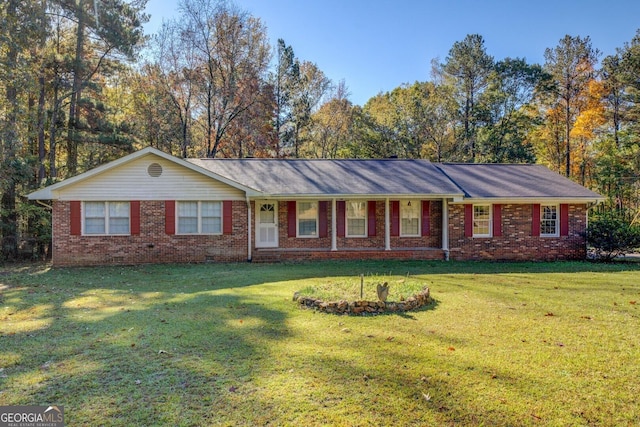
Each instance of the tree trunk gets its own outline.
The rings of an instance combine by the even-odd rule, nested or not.
[[[85,23],[85,19],[82,0],[78,0],[76,4],[77,8],[77,16],[78,22],[76,36],[76,48],[73,72],[73,84],[69,110],[67,148],[67,165],[68,171],[67,176],[72,176],[77,173],[78,159],[78,151],[77,130],[79,115],[78,103],[81,95],[82,81],[83,57]]]
[[[565,120],[566,118],[565,129],[565,173],[567,178],[569,178],[571,173],[571,157],[570,134],[571,127],[570,120],[570,106],[568,98],[567,100],[566,111]]]
[[[6,181],[0,199],[0,232],[2,239],[2,245],[0,252],[3,258],[13,259],[17,257],[17,219],[15,199],[16,195],[16,173],[14,164],[17,157],[19,140],[17,127],[19,106],[18,101],[18,81],[12,76],[7,81],[6,85],[5,96],[7,111],[4,127],[2,131],[2,151],[0,151],[4,178]],[[6,60],[7,68],[10,73],[16,71],[17,67],[18,49],[14,41],[10,41],[7,46]],[[18,0],[11,0],[7,7],[7,13],[11,15],[16,13]]]
[[[54,83],[53,106],[50,121],[50,129],[49,136],[50,140],[49,145],[49,177],[53,179],[57,178],[56,155],[57,157],[57,126],[58,116],[61,106],[61,102],[59,98],[59,80],[56,68],[56,76],[54,79]]]
[[[45,167],[46,158],[45,141],[45,82],[44,69],[41,69],[38,81],[40,91],[39,95],[37,115],[37,130],[38,152],[38,180],[37,184],[41,185],[45,177],[46,172]]]

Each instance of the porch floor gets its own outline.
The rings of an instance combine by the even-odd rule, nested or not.
[[[440,248],[394,248],[387,250],[376,248],[341,248],[335,251],[329,249],[305,248],[261,248],[253,250],[252,262],[268,262],[319,260],[366,260],[370,259],[381,260],[445,260],[445,251]]]

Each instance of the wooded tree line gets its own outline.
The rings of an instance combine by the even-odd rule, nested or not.
[[[152,36],[143,34],[145,0],[6,0],[0,4],[0,214],[3,258],[16,258],[22,241],[47,242],[51,228],[48,207],[26,202],[25,195],[39,187],[72,176],[148,145],[180,157],[208,157],[423,158],[435,161],[472,162],[539,162],[609,197],[609,206],[636,212],[639,206],[640,144],[640,33],[604,59],[588,37],[566,36],[544,52],[545,64],[531,64],[522,58],[495,59],[488,54],[482,35],[472,34],[455,43],[444,60],[434,59],[429,77],[374,96],[362,107],[351,103],[346,82],[332,82],[315,63],[296,57],[293,47],[282,40],[270,47],[264,22],[224,0],[180,0],[177,15]]]

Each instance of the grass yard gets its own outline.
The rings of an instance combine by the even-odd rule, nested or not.
[[[202,425],[471,426],[631,426],[640,423],[640,263],[601,265],[584,263],[338,262],[307,264],[164,265],[114,268],[50,269],[46,266],[0,266],[0,405],[64,405],[67,425],[178,426]],[[321,314],[299,308],[292,301],[293,293],[309,286],[352,280],[360,274],[389,276],[393,292],[394,280],[409,276],[430,286],[434,304],[418,312],[370,317],[350,317]]]

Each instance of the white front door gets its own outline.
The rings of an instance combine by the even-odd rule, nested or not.
[[[259,248],[278,247],[278,228],[277,219],[278,215],[277,202],[273,201],[267,202],[256,202],[256,247]]]

